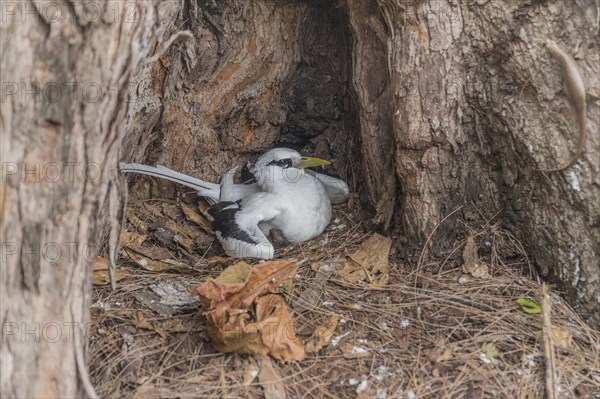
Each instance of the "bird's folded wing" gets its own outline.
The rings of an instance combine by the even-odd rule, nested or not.
[[[309,169],[304,169],[307,173],[322,182],[325,188],[331,203],[336,204],[341,203],[347,200],[350,192],[348,184],[342,180],[327,174],[317,172]]]
[[[262,222],[267,222],[280,214],[272,194],[261,192],[237,202],[221,202],[213,206],[209,211],[213,218],[213,230],[228,256],[242,258],[249,257],[253,258],[270,259],[274,257],[274,247],[257,225]]]
[[[124,173],[128,172],[137,173],[158,177],[185,185],[198,191],[198,195],[219,201],[220,189],[220,185],[204,181],[159,165],[155,167],[134,163],[120,163],[119,166],[120,170]]]
[[[231,169],[222,176],[221,183],[220,194],[219,201],[230,201],[235,202],[242,199],[246,198],[253,194],[260,192],[260,189],[256,183],[248,184],[234,184],[234,177],[237,167]]]

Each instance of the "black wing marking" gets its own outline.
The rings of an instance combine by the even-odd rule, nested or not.
[[[247,257],[252,258],[271,259],[274,255],[274,247],[258,226],[260,222],[271,219],[279,214],[278,210],[274,208],[268,193],[257,193],[243,200],[234,201],[223,201],[211,207],[208,212],[213,218],[213,231],[228,256],[243,258]]]
[[[223,239],[234,239],[251,244],[259,244],[258,240],[252,238],[250,234],[240,226],[235,215],[241,210],[241,201],[234,202],[230,201],[223,201],[212,206],[208,209],[208,213],[213,217],[212,229],[215,234],[218,232]]]

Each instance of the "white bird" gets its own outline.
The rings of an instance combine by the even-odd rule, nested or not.
[[[316,158],[303,156],[296,151],[286,148],[275,148],[262,155],[253,166],[248,168],[253,177],[254,182],[243,184],[234,184],[233,179],[236,168],[230,170],[223,177],[220,185],[204,181],[172,170],[162,166],[153,167],[137,164],[121,164],[120,169],[124,172],[136,172],[167,179],[193,188],[213,203],[208,212],[213,218],[213,230],[228,256],[247,257],[270,259],[274,257],[274,247],[267,237],[271,229],[276,228],[280,230],[287,241],[293,243],[307,241],[321,234],[330,222],[331,216],[331,203],[339,203],[347,200],[349,193],[348,185],[340,179],[306,169],[308,167],[325,165],[331,162]]]

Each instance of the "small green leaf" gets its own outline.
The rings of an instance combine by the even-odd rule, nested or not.
[[[541,313],[541,309],[540,305],[521,296],[515,301],[521,306],[521,307],[523,311],[524,311],[529,314],[537,314]]]

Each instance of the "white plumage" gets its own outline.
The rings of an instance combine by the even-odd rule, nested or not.
[[[294,243],[309,240],[322,233],[329,223],[331,216],[331,203],[343,202],[348,198],[349,190],[346,183],[336,178],[305,169],[306,167],[324,165],[330,162],[315,158],[302,156],[296,151],[286,148],[275,148],[262,155],[250,169],[256,182],[249,184],[235,184],[233,178],[236,168],[232,169],[224,175],[220,184],[211,183],[182,174],[161,166],[153,167],[137,164],[121,164],[120,169],[124,172],[136,172],[167,179],[192,187],[214,204],[209,211],[213,218],[213,230],[228,256],[269,259],[274,256],[274,249],[267,237],[271,229],[276,228],[280,230],[287,241]]]

